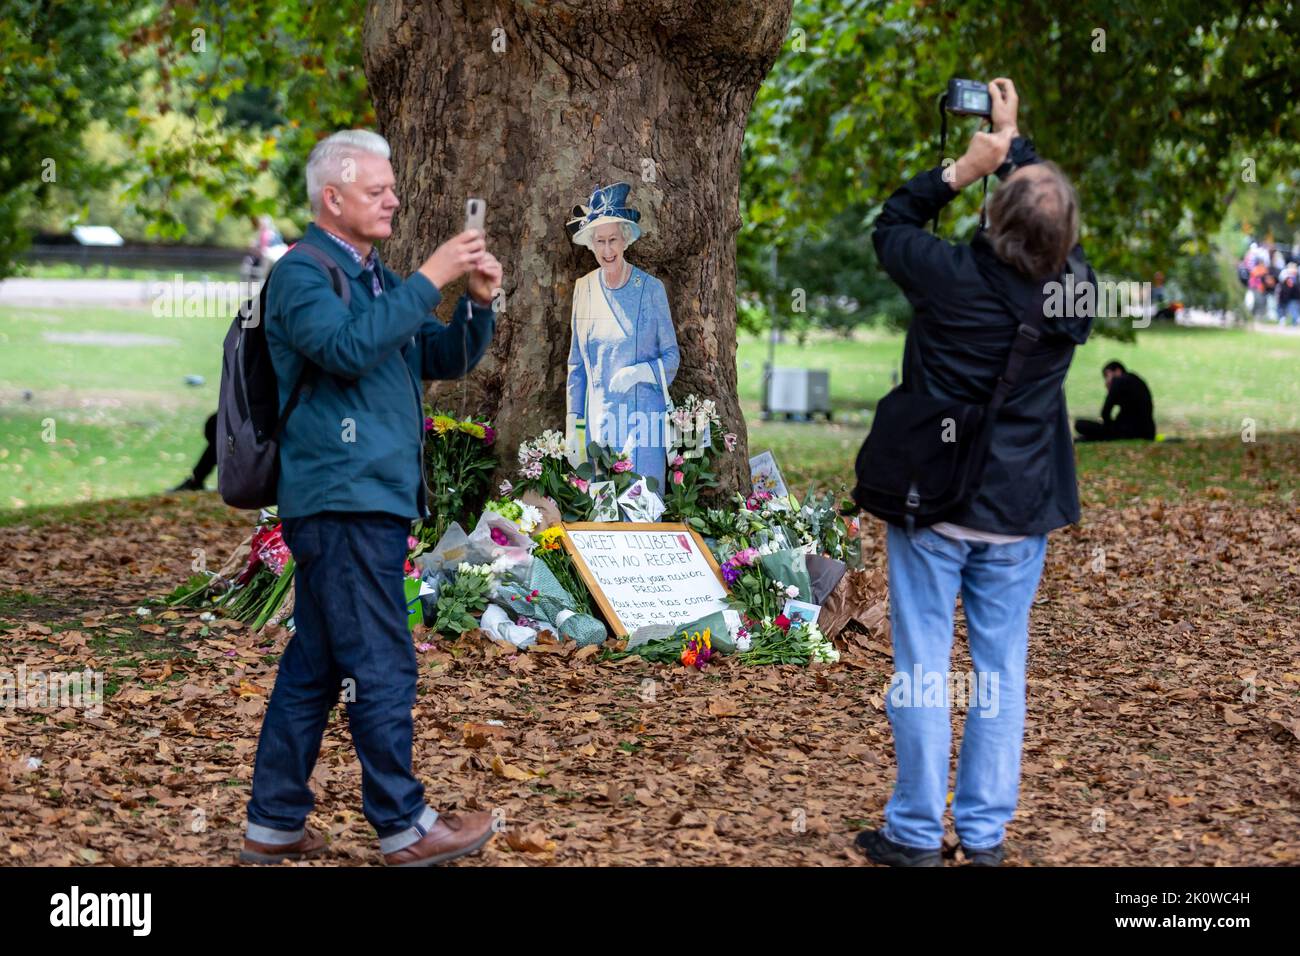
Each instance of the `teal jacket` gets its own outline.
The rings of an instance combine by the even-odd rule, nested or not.
[[[269,282],[266,331],[282,412],[307,361],[315,366],[281,431],[278,510],[281,517],[300,517],[324,511],[381,512],[412,518],[427,518],[423,452],[424,426],[422,380],[458,378],[468,373],[482,357],[494,333],[495,313],[463,296],[451,323],[444,325],[432,312],[442,298],[437,287],[417,271],[404,281],[381,264],[383,294],[374,296],[368,273],[342,248],[313,223],[301,241],[326,251],[338,264],[350,283],[350,306],[345,307],[321,266],[294,247],[273,268]]]

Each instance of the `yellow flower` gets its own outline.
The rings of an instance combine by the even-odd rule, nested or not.
[[[453,418],[443,415],[439,415],[433,417],[433,426],[435,431],[438,435],[442,435],[457,428],[458,424]]]
[[[702,638],[704,647],[711,649],[711,630],[707,628],[703,631]]]
[[[539,542],[542,548],[546,550],[558,550],[561,546],[561,540],[564,536],[564,530],[562,526],[558,524],[544,530],[539,537]]]
[[[467,420],[459,424],[459,429],[463,432],[479,439],[485,438],[485,432],[482,426]]]

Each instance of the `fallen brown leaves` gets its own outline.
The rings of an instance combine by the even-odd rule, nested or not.
[[[1081,526],[1053,536],[1032,623],[1030,689],[1020,807],[1011,828],[1012,864],[1237,864],[1300,863],[1300,650],[1296,580],[1300,543],[1295,510],[1281,504],[1251,507],[1215,500],[1090,510]],[[841,665],[810,668],[744,668],[725,660],[702,673],[630,660],[614,663],[550,640],[522,653],[475,632],[421,654],[415,761],[434,807],[492,810],[501,821],[499,838],[464,865],[841,864],[861,862],[848,847],[857,829],[877,822],[893,782],[892,742],[883,700],[891,668],[887,619],[844,632]],[[231,621],[202,622],[190,611],[137,618],[134,608],[186,578],[198,547],[215,567],[248,531],[246,516],[201,517],[172,506],[165,517],[143,514],[97,528],[74,524],[0,530],[0,597],[19,588],[40,600],[12,606],[0,643],[0,671],[101,669],[115,691],[97,717],[69,707],[0,711],[0,861],[20,864],[225,865],[236,857],[262,714],[287,634],[279,629],[258,635]],[[341,710],[332,715],[312,781],[319,800],[312,820],[332,841],[326,864],[378,864],[375,837],[360,811],[360,771]],[[883,568],[882,528],[867,527],[869,565]],[[962,631],[954,647],[953,670],[970,668]],[[964,714],[954,714],[954,747]]]

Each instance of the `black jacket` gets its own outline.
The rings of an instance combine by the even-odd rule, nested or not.
[[[1110,424],[1116,433],[1129,437],[1151,440],[1155,438],[1155,429],[1152,394],[1144,381],[1134,373],[1126,372],[1115,377],[1109,386],[1101,415],[1103,422]],[[1117,407],[1119,412],[1112,419],[1112,413]]]
[[[906,338],[902,388],[975,404],[986,404],[1004,367],[1017,329],[1029,307],[1042,308],[1044,281],[1030,279],[996,257],[982,230],[970,244],[952,244],[928,232],[925,225],[956,195],[936,167],[911,179],[890,197],[876,221],[873,239],[879,260],[913,305],[914,317]],[[1076,345],[1086,341],[1093,318],[1069,307],[1065,316],[1046,318],[1041,339],[994,424],[989,457],[979,489],[966,507],[946,520],[975,529],[1006,534],[1041,534],[1078,521],[1080,514],[1071,431],[1062,388]],[[1071,256],[1076,290],[1081,280],[1097,281],[1077,245]],[[1038,161],[1025,140],[1016,165]]]

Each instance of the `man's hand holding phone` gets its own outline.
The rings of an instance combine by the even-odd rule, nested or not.
[[[497,289],[501,287],[503,272],[501,264],[491,253],[484,253],[478,265],[469,274],[467,286],[470,297],[480,306],[490,306]]]
[[[440,291],[461,276],[480,266],[486,253],[486,242],[481,230],[466,230],[441,245],[417,270],[436,286]]]

